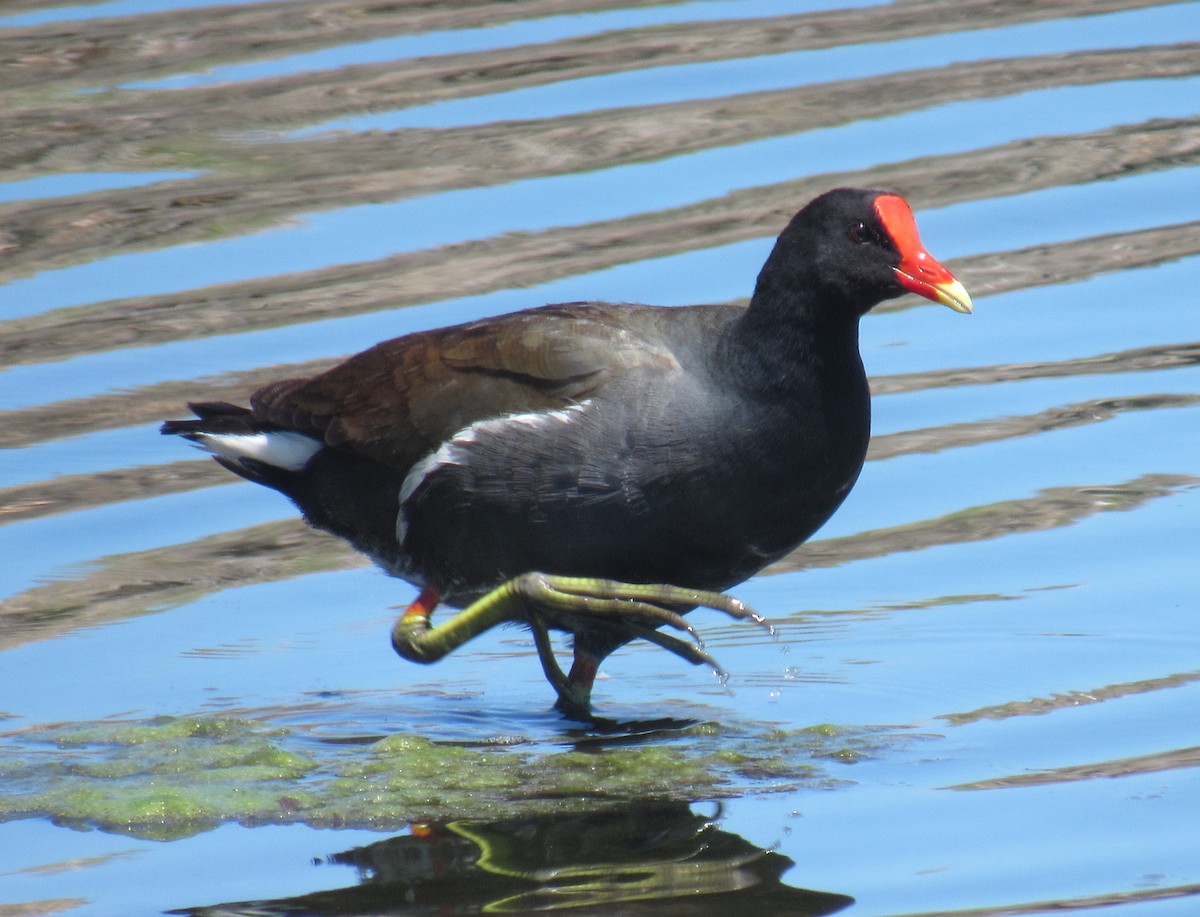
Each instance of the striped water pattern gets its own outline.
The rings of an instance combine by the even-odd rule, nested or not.
[[[1192,912],[1200,887],[1194,818],[1200,799],[1196,748],[1200,439],[1200,3],[1145,0],[895,0],[889,3],[567,0],[392,3],[334,0],[218,4],[170,0],[73,5],[14,0],[0,14],[0,578],[0,711],[11,717],[0,751],[48,723],[270,709],[315,732],[416,729],[391,711],[417,715],[428,735],[459,742],[513,733],[542,748],[566,742],[528,640],[518,630],[490,633],[430,670],[393,658],[386,623],[412,591],[298,521],[287,501],[232,476],[154,429],[191,399],[241,399],[266,380],[314,371],[385,337],[552,301],[603,299],[669,303],[744,300],[777,231],[808,198],[836,184],[897,188],[913,202],[927,247],[959,275],[977,300],[969,319],[904,298],[864,318],[861,347],[875,390],[872,452],[855,493],[815,540],[735,591],[777,623],[777,638],[697,613],[708,646],[733,676],[727,687],[652,647],[633,644],[610,660],[596,694],[602,711],[624,721],[661,714],[791,729],[829,721],[911,740],[828,775],[831,792],[750,790],[723,804],[720,830],[803,864],[783,881],[853,896],[852,915],[1030,913],[1063,908],[1152,916]],[[0,899],[27,902],[80,899],[75,914],[137,913],[255,896],[222,849],[306,861],[342,847],[326,835],[236,828],[158,845],[109,833],[73,833],[32,811],[0,823]],[[323,879],[280,866],[259,896],[312,892]],[[117,849],[134,849],[148,880],[130,883]],[[39,868],[90,856],[98,865],[64,875]],[[176,857],[198,864],[189,880],[168,879]]]

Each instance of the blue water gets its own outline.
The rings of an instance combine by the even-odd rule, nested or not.
[[[99,288],[110,298],[163,294],[201,285],[235,282],[263,275],[322,268],[508,232],[536,232],[589,219],[619,219],[640,211],[685,206],[708,197],[786,179],[798,161],[815,172],[873,167],[890,156],[947,155],[980,146],[1010,142],[1032,125],[1057,134],[1097,130],[1150,117],[1188,117],[1200,112],[1200,79],[1129,82],[1028,92],[1011,98],[944,105],[916,113],[672,158],[663,162],[581,174],[527,180],[392,203],[362,205],[300,217],[298,222],[251,236],[114,257],[21,280],[0,288],[0,313],[15,317],[83,303]],[[1170,194],[1181,222],[1195,213],[1186,206],[1193,183]],[[359,227],[352,250],[338,243]]]
[[[280,362],[295,362],[353,352],[380,340],[439,324],[458,322],[545,303],[590,299],[676,304],[699,301],[723,301],[747,295],[773,240],[761,239],[618,266],[525,289],[446,300],[424,306],[245,333],[77,357],[65,362],[14,367],[5,374],[10,384],[0,391],[0,410],[86,395],[100,385],[124,388],[253,366],[266,346]],[[922,213],[923,240],[932,251],[949,256],[1018,247],[1073,238],[1082,231],[1099,234],[1140,229],[1185,221],[1194,214],[1191,202],[1200,172],[1192,167],[1129,177],[1097,185],[1040,190],[994,202],[974,201]],[[890,326],[899,323],[929,341],[940,340],[955,349],[959,329],[946,323],[938,310],[918,310],[917,316],[892,320],[873,315],[866,328],[880,328],[880,350],[868,350],[867,363],[874,373],[910,372],[925,367],[910,364],[912,350],[892,348]],[[1000,342],[990,333],[971,354],[955,357],[954,365],[1009,361],[997,352]],[[1055,291],[1040,288],[1020,293],[1017,302],[1045,303],[1059,296]],[[1143,319],[1149,334],[1158,324],[1155,314],[1120,311],[1123,318]],[[1034,223],[1021,217],[1020,205],[1040,207],[1048,216]],[[1071,322],[1067,329],[1074,340],[1093,326]],[[1022,347],[1028,336],[1019,324],[1012,329]],[[955,241],[970,239],[966,251],[955,251]],[[1057,348],[1062,338],[1050,337],[1048,345]],[[991,244],[973,242],[976,232]],[[995,322],[990,316],[971,321]]]
[[[159,172],[135,172],[123,173],[115,172],[59,174],[14,181],[0,182],[0,202],[40,199],[143,186],[163,181],[183,180],[197,177],[201,173],[178,171]]]
[[[393,130],[406,127],[451,127],[495,121],[561,117],[585,112],[637,105],[661,104],[875,76],[879,74],[1010,56],[1048,54],[1111,47],[1115,34],[1126,47],[1200,39],[1200,17],[1192,3],[1068,20],[1054,20],[872,44],[863,44],[699,64],[675,65],[567,81],[473,98],[414,106],[400,111],[331,121],[301,133],[326,130]]]
[[[680,786],[679,797],[745,844],[792,858],[783,884],[853,896],[846,917],[1064,912],[1093,917],[1170,917],[1195,913],[1200,772],[1190,759],[1200,687],[1196,554],[1200,513],[1200,365],[1142,365],[1135,371],[1084,372],[1070,361],[1200,341],[1200,253],[1130,269],[1119,239],[1072,278],[1050,257],[1037,284],[977,298],[971,317],[928,304],[866,316],[860,329],[863,361],[880,386],[905,373],[914,389],[874,397],[875,436],[924,431],[921,449],[867,462],[857,486],[809,549],[856,548],[840,565],[777,568],[732,590],[776,623],[776,638],[700,608],[690,616],[730,679],[637,641],[605,661],[595,692],[600,711],[620,721],[669,716],[722,723],[724,751],[748,755],[746,790],[719,804]],[[558,753],[571,741],[524,629],[493,629],[432,667],[401,663],[387,641],[392,620],[416,590],[368,565],[283,576],[268,555],[229,545],[250,571],[242,579],[171,554],[202,539],[296,516],[284,497],[243,482],[172,493],[150,484],[105,496],[91,475],[204,458],[147,418],[145,385],[190,380],[186,395],[153,403],[153,412],[179,417],[218,374],[336,356],[403,333],[549,302],[594,298],[675,304],[745,297],[773,241],[769,234],[729,244],[677,243],[676,252],[531,284],[463,297],[432,284],[428,301],[362,315],[353,299],[337,317],[191,339],[186,307],[171,315],[181,339],[6,367],[0,375],[0,420],[28,446],[0,450],[0,761],[19,761],[31,739],[20,731],[53,723],[227,714],[292,727],[308,752],[356,757],[367,747],[318,741],[403,732],[462,744],[518,736],[533,753]],[[1161,137],[1200,110],[1200,77],[1128,80],[931,105],[903,113],[568,174],[514,176],[485,188],[467,171],[450,191],[414,196],[401,172],[362,197],[213,241],[181,244],[166,236],[134,251],[118,241],[70,266],[39,265],[0,288],[0,323],[86,306],[243,280],[291,282],[290,275],[516,232],[543,233],[716,201],[741,190],[988,148],[1001,169],[1006,144],[1158,121]],[[1187,2],[1008,26],[885,42],[620,73],[362,115],[353,108],[268,148],[284,157],[293,143],[343,143],[328,131],[450,126],[568,115],[836,81],[988,58],[1200,40],[1200,2]],[[106,917],[251,900],[259,913],[282,913],[272,900],[359,885],[356,870],[316,860],[390,836],[373,830],[227,824],[169,843],[30,817],[0,823],[0,901],[32,912]],[[1200,185],[1189,125],[1155,171],[1063,186],[1032,169],[1012,193],[977,198],[942,161],[949,205],[913,199],[924,244],[979,292],[965,257],[1195,222]],[[135,76],[105,104],[175,99],[166,89],[242,83],[350,65],[525,45],[648,25],[799,13],[818,4],[713,0],[610,10],[284,50],[274,59],[223,57],[202,72]],[[102,205],[104,191],[201,178],[191,163],[149,172],[136,156],[97,154],[95,162],[0,185],[0,227],[23,245],[25,201],[54,200],[64,231]],[[877,740],[856,764],[814,758],[814,781],[784,785],[744,738],[825,723]],[[149,28],[140,15],[210,5],[186,0],[126,0],[0,16],[0,30],[126,16],[131,36]],[[706,903],[682,877],[677,891],[697,913],[778,912],[750,897]],[[608,837],[573,832],[593,867],[635,857]],[[66,88],[50,82],[12,103],[32,107],[89,82],[86,61]],[[1099,402],[1096,415],[1036,428],[1026,418]],[[128,394],[130,417],[93,417],[89,398]],[[80,487],[79,504],[38,502],[41,487]],[[49,761],[87,761],[94,749],[46,746]],[[654,735],[648,744],[688,750],[689,740]],[[804,202],[770,200],[758,206],[782,213]],[[347,155],[346,172],[383,170]],[[944,370],[960,370],[959,385],[935,385]],[[969,423],[978,440],[946,440]],[[273,290],[250,309],[295,295]],[[993,378],[1006,365],[1026,378]],[[578,864],[544,864],[559,876]],[[78,591],[51,601],[61,583]],[[1140,409],[1105,410],[1141,398]]]
[[[502,23],[479,28],[465,28],[383,38],[269,60],[215,67],[203,73],[182,74],[160,79],[121,84],[124,89],[178,89],[291,75],[309,71],[441,55],[460,54],[558,41],[620,29],[644,28],[677,23],[718,21],[811,12],[834,3],[818,4],[802,0],[701,0],[689,3],[675,3],[657,7],[587,12]],[[837,8],[877,5],[882,0],[854,0],[836,3]]]

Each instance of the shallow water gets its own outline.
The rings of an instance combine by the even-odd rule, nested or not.
[[[0,914],[459,913],[565,907],[579,913],[954,914],[1193,914],[1198,906],[1200,638],[1195,619],[1200,506],[1200,2],[1064,1],[1027,5],[911,0],[889,4],[584,2],[391,5],[366,17],[357,4],[124,1],[84,5],[11,2],[0,19],[6,67],[0,140],[0,698]],[[290,505],[155,432],[189,398],[240,400],[261,381],[315,368],[385,337],[551,301],[591,298],[673,303],[744,298],[778,228],[813,193],[841,183],[898,188],[914,203],[925,242],[971,289],[978,310],[969,319],[906,299],[863,320],[862,350],[875,390],[872,453],[856,490],[814,541],[734,591],[775,623],[775,635],[701,611],[692,616],[730,680],[638,643],[607,660],[595,696],[612,728],[583,729],[558,717],[526,632],[499,628],[428,669],[400,662],[387,644],[389,622],[413,591],[297,523]]]

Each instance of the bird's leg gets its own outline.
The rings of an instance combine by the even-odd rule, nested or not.
[[[537,652],[547,679],[555,689],[561,698],[571,695],[572,691],[570,676],[564,674],[554,653],[547,627],[544,622],[535,617],[531,617],[529,621]]]
[[[566,678],[565,690],[556,687],[558,697],[555,706],[561,713],[570,718],[584,722],[591,721],[591,693],[601,660],[577,646],[570,671]]]
[[[499,589],[473,604],[442,626],[433,629],[429,619],[439,600],[437,592],[425,587],[393,626],[392,641],[395,651],[407,660],[432,664],[482,632],[509,617],[506,603],[498,601],[487,604],[487,600],[505,587]],[[528,615],[528,619],[545,676],[559,696],[557,706],[568,715],[581,720],[589,719],[591,685],[597,671],[594,663],[586,683],[580,679],[578,658],[569,677],[563,672],[554,654],[547,626],[537,615]]]
[[[720,593],[656,584],[629,584],[610,580],[529,573],[518,576],[493,590],[435,629],[429,620],[441,597],[435,590],[426,587],[398,619],[392,631],[393,648],[400,656],[415,662],[432,663],[504,620],[528,620],[539,608],[610,621],[635,636],[650,640],[695,664],[710,662],[697,633],[680,614],[665,606],[713,608],[738,619],[748,619],[769,628],[764,619],[739,600]],[[638,623],[637,618],[682,630],[694,639],[693,644],[662,634]]]
[[[573,663],[569,675],[564,673],[554,653],[545,623],[533,615],[529,620],[536,648],[546,677],[559,696],[554,706],[567,717],[584,722],[593,721],[590,702],[592,687],[600,661],[576,647]]]
[[[660,584],[631,584],[613,580],[529,573],[515,578],[500,588],[513,587],[515,591],[534,604],[558,611],[585,616],[594,616],[620,622],[622,628],[630,626],[626,618],[645,618],[685,631],[699,642],[694,630],[673,608],[707,607],[722,612],[736,619],[747,619],[771,629],[764,618],[737,599],[721,593]]]
[[[547,611],[599,619],[619,633],[652,642],[693,664],[708,664],[719,673],[721,668],[704,649],[697,632],[673,608],[709,607],[739,619],[748,619],[768,627],[763,618],[736,599],[719,593],[658,584],[629,584],[610,580],[527,573],[502,584],[435,629],[429,619],[439,600],[438,592],[426,587],[398,619],[392,630],[392,646],[401,657],[420,663],[432,663],[502,621],[521,620],[531,623],[536,647],[546,676],[559,695],[559,708],[573,716],[589,711],[592,684],[600,660],[577,652],[570,674],[564,674],[553,654],[546,626],[538,613]],[[694,643],[655,630],[662,624],[688,633]]]
[[[434,663],[483,632],[512,617],[513,597],[507,583],[478,600],[437,628],[431,627],[430,618],[440,599],[438,591],[425,587],[398,619],[392,629],[392,645],[397,654],[410,661],[427,664]]]

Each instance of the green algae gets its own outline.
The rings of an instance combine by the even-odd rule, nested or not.
[[[435,818],[498,818],[571,811],[638,800],[710,800],[739,795],[827,785],[834,780],[823,768],[830,762],[858,761],[894,738],[824,726],[798,730],[705,723],[685,726],[638,741],[593,739],[569,744],[447,743],[412,734],[394,734],[366,744],[321,741],[305,730],[242,718],[197,716],[45,726],[0,735],[5,753],[0,761],[0,821],[43,816],[64,825],[166,840],[187,836],[230,822],[395,829],[416,820]]]

